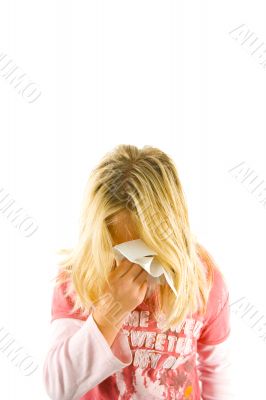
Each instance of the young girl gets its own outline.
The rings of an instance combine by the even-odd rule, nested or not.
[[[229,339],[230,329],[229,306],[229,294],[223,275],[206,249],[198,243],[190,229],[187,207],[176,168],[169,156],[157,148],[146,146],[140,149],[132,145],[119,145],[104,157],[90,175],[84,196],[80,221],[79,239],[75,248],[70,251],[61,250],[65,257],[57,271],[51,310],[51,340],[43,368],[43,378],[47,394],[54,400],[131,400],[148,399],[226,400],[234,398],[230,389],[229,360]],[[162,280],[152,285],[147,272],[139,265],[124,258],[117,263],[113,249],[115,245],[140,238],[157,254],[155,258],[172,277],[177,296],[166,282]]]

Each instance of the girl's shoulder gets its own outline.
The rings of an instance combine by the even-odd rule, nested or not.
[[[228,304],[229,300],[229,292],[227,283],[224,275],[218,266],[214,264],[213,269],[213,280],[211,289],[209,295],[207,306],[207,313],[206,317],[210,319],[215,319],[221,312],[224,307]]]
[[[209,307],[210,308],[214,306],[217,302],[217,312],[219,312],[219,308],[228,301],[229,294],[227,282],[225,275],[217,262],[211,253],[202,245],[198,245],[198,253],[201,260],[205,268],[206,273],[208,277],[211,281],[211,286],[208,303]]]
[[[61,318],[73,318],[85,320],[86,318],[78,311],[73,311],[75,297],[75,293],[73,290],[70,279],[66,275],[59,273],[57,277],[57,281],[53,289],[51,305],[51,323],[54,319]]]
[[[224,337],[228,335],[230,331],[229,292],[227,280],[219,265],[210,253],[204,248],[204,250],[201,254],[201,258],[207,269],[208,273],[212,274],[212,282],[207,303],[206,312],[204,316],[204,328],[201,340],[216,343],[222,341]]]

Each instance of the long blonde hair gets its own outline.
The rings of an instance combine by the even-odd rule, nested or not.
[[[59,273],[56,278],[56,284],[69,283],[66,295],[75,294],[72,298],[73,302],[72,312],[80,311],[82,316],[87,316],[92,306],[102,295],[104,285],[108,280],[108,275],[114,264],[114,254],[112,250],[112,241],[108,227],[114,215],[123,210],[127,209],[136,225],[140,238],[157,253],[156,258],[171,275],[178,294],[177,298],[168,285],[160,285],[156,302],[155,317],[157,318],[162,310],[167,310],[165,325],[161,328],[163,332],[170,328],[182,323],[187,316],[197,312],[203,315],[206,311],[207,302],[213,279],[213,261],[210,255],[191,232],[185,198],[174,162],[167,154],[158,148],[147,145],[140,149],[133,145],[120,144],[105,155],[90,175],[85,189],[80,218],[79,236],[76,246],[71,249],[62,249],[57,252],[65,257],[59,263]]]

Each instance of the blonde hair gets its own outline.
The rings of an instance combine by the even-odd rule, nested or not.
[[[172,277],[178,296],[176,297],[168,284],[160,285],[155,300],[155,318],[159,317],[161,310],[167,310],[165,324],[162,328],[163,332],[170,328],[182,323],[187,316],[197,312],[203,315],[206,311],[207,302],[213,279],[213,268],[214,262],[207,250],[199,244],[190,229],[187,206],[177,171],[174,163],[170,157],[160,149],[147,145],[140,149],[133,145],[120,144],[106,154],[90,174],[85,190],[80,218],[79,236],[76,246],[72,249],[62,249],[57,252],[65,257],[59,263],[59,272],[56,284],[69,283],[66,296],[74,292],[72,313],[80,309],[82,317],[88,315],[92,305],[102,296],[104,283],[108,281],[108,275],[114,264],[114,254],[112,248],[112,241],[108,227],[116,213],[126,209],[131,215],[141,239],[158,254],[156,258]]]

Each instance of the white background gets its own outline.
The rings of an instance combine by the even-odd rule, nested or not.
[[[265,2],[261,1],[133,1],[64,1],[2,0],[0,7],[0,52],[20,67],[41,90],[41,96],[31,104],[0,75],[1,142],[0,147],[0,188],[36,221],[39,229],[29,238],[13,225],[4,213],[0,213],[1,261],[0,293],[1,297],[1,315],[0,328],[5,329],[39,366],[29,377],[0,351],[1,399],[48,399],[42,384],[42,365],[47,349],[49,332],[52,280],[56,272],[56,249],[73,245],[76,237],[81,198],[89,172],[104,154],[118,144],[153,145],[167,152],[175,161],[188,203],[192,229],[218,263],[227,278],[232,304],[242,298],[263,318],[254,328],[232,305],[232,335],[236,376],[237,399],[245,400],[266,398],[264,386],[266,355],[266,342],[259,337],[265,328],[266,314],[265,283],[265,230],[266,208],[250,187],[229,170],[242,163],[257,176],[256,183],[266,180],[265,140],[266,70],[251,49],[230,32],[244,23],[259,43],[266,43]]]

